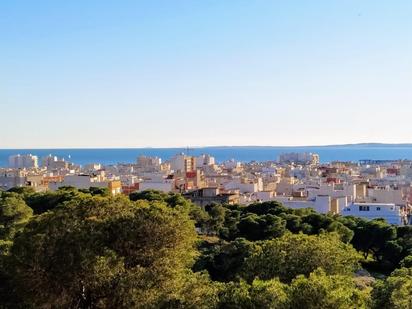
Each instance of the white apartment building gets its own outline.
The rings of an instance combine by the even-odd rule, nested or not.
[[[63,159],[59,159],[59,158],[55,156],[50,155],[42,158],[42,166],[45,167],[49,170],[64,170],[69,168],[69,162],[67,162]]]
[[[58,160],[57,156],[52,156],[51,154],[42,158],[42,166],[44,167],[48,167]]]
[[[82,167],[82,170],[87,171],[97,171],[102,169],[102,165],[99,163],[89,163],[91,164],[87,164]]]
[[[315,198],[316,196],[323,195],[327,195],[331,197],[332,198],[337,198],[342,196],[346,196],[350,202],[353,200],[356,193],[356,186],[353,184],[326,184],[322,183],[317,187],[312,187],[306,188],[307,194],[309,199]]]
[[[38,157],[31,154],[22,155],[18,154],[17,155],[13,155],[9,157],[9,167],[14,168],[37,168],[38,166]]]
[[[305,200],[295,199],[291,197],[273,197],[273,200],[277,201],[283,204],[284,206],[296,209],[311,208],[320,213],[326,214],[332,211],[332,200],[330,196],[324,195],[320,195],[310,200]]]
[[[284,153],[279,156],[278,161],[278,162],[282,164],[286,163],[307,164],[311,164],[315,165],[319,164],[320,160],[319,156],[318,154],[310,153]]]
[[[24,171],[18,170],[5,170],[0,173],[0,189],[6,190],[10,189],[14,187],[20,187],[25,186],[27,181],[26,178],[26,174],[22,172]]]
[[[134,175],[121,175],[119,176],[122,184],[126,186],[132,186],[139,182],[139,177]]]
[[[75,188],[82,189],[88,189],[91,187],[107,187],[107,181],[104,181],[99,177],[86,174],[82,174],[78,175],[68,175],[64,176],[64,178],[63,182],[50,182],[48,187],[52,190],[56,190],[61,187],[68,186],[77,187]]]
[[[43,174],[41,173],[31,172],[27,170],[19,169],[5,169],[0,171],[0,190],[6,190],[10,189],[14,187],[22,187],[29,186],[33,188],[37,191],[45,190],[47,188],[43,186]]]
[[[380,189],[370,188],[366,191],[368,191],[368,201],[375,203],[382,203],[387,204],[392,203],[396,205],[402,206],[406,204],[403,198],[402,191],[400,190],[396,190],[386,187],[388,188]]]
[[[207,154],[203,154],[197,157],[196,158],[196,168],[200,168],[206,166],[214,165],[215,163],[215,158]]]
[[[256,201],[266,202],[269,201],[273,200],[275,196],[275,192],[273,191],[259,191],[261,192],[257,192],[253,193],[255,194]]]
[[[263,182],[262,178],[258,177],[255,179],[235,178],[223,184],[224,189],[229,191],[232,190],[239,190],[240,193],[251,193],[256,192],[263,191]]]
[[[160,168],[162,161],[160,158],[156,157],[139,156],[136,160],[136,163],[138,167],[145,168]]]
[[[166,193],[174,191],[174,183],[175,185],[174,179],[163,179],[161,180],[147,180],[139,183],[139,187],[138,191],[152,190],[156,190],[166,192]]]
[[[196,168],[196,158],[191,156],[186,156],[186,155],[182,153],[174,156],[170,161],[170,168],[175,172],[187,172],[194,171]]]
[[[342,209],[341,215],[346,216],[352,216],[359,217],[367,219],[375,219],[382,218],[386,220],[390,224],[402,225],[406,223],[406,216],[400,207],[392,203],[352,203]]]
[[[237,161],[236,161],[233,159],[223,162],[223,164],[224,168],[229,169],[237,169],[241,167],[241,163]]]

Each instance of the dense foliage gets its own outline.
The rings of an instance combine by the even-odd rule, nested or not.
[[[111,197],[107,190],[96,188],[83,190],[67,187],[54,192],[37,193],[28,188],[16,188],[6,192],[0,192],[0,308],[284,308],[412,308],[412,226],[392,226],[381,220],[368,221],[357,218],[318,214],[310,209],[291,210],[276,202],[258,203],[247,206],[213,204],[202,209],[178,194],[153,191],[136,192],[127,197]],[[379,278],[372,278],[365,269]]]

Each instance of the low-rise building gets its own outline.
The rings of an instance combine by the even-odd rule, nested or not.
[[[116,179],[107,179],[101,175],[79,174],[77,175],[68,175],[64,176],[63,181],[57,182],[49,181],[48,185],[50,190],[56,190],[62,187],[71,186],[80,189],[88,189],[92,187],[108,188],[113,195],[121,193],[121,182]]]
[[[184,193],[184,197],[190,200],[194,203],[202,207],[215,203],[220,204],[235,204],[239,203],[239,194],[235,193],[221,193],[219,188],[204,188],[196,190]]]
[[[341,215],[346,216],[350,216],[359,217],[367,219],[377,219],[381,218],[385,219],[388,223],[393,224],[400,225],[407,224],[407,219],[406,214],[401,207],[396,205],[392,203],[351,203],[342,209]]]

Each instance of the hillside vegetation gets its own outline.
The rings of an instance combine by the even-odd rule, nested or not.
[[[106,190],[97,189],[81,190],[68,187],[54,192],[36,193],[27,188],[16,188],[6,192],[0,192],[0,308],[294,308],[412,308],[412,226],[392,226],[381,220],[368,221],[358,218],[318,214],[310,209],[291,210],[276,202],[260,203],[249,205],[211,205],[202,209],[177,194],[167,194],[155,191],[147,191],[124,196],[111,197]]]

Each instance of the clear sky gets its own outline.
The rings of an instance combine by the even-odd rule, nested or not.
[[[49,0],[1,0],[0,6],[0,148],[79,147],[132,147],[226,145],[311,145],[368,142],[412,142],[412,0],[387,0],[261,1],[199,0],[185,1],[129,0],[110,1],[100,0]]]

